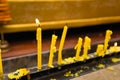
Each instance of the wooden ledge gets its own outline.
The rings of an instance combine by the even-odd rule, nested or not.
[[[39,22],[41,23],[41,27],[43,30],[47,30],[50,29],[48,30],[53,29],[59,29],[63,28],[64,25],[67,24],[69,28],[82,27],[94,25],[105,24],[109,23],[113,23],[120,22],[120,16],[114,16],[110,17],[105,17],[95,18],[83,19],[79,19],[65,20],[57,21],[43,22]],[[28,23],[26,24],[13,24],[7,25],[0,27],[0,32],[9,33],[17,32],[30,31],[35,31],[37,27],[35,23]]]

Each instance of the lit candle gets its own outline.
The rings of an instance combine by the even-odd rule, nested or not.
[[[2,59],[1,52],[1,48],[0,51],[0,80],[3,80],[3,70]]]
[[[62,63],[62,51],[64,43],[66,36],[68,27],[66,26],[64,26],[64,27],[61,39],[59,48],[58,53],[58,64],[61,65]]]
[[[117,41],[116,43],[115,41],[114,46],[110,47],[110,51],[115,52],[116,52],[120,51],[120,46],[117,46]]]
[[[107,30],[106,33],[104,44],[104,52],[106,53],[108,46],[109,46],[108,43],[111,38],[112,32],[111,30]]]
[[[40,23],[38,19],[36,19],[36,23],[38,26],[36,36],[37,44],[37,66],[38,70],[41,70],[42,68],[42,38],[41,40],[42,36],[42,30],[39,26],[40,26]]]
[[[82,54],[83,59],[88,59],[89,58],[88,54],[88,50],[92,49],[91,48],[91,39],[87,36],[86,35],[85,40],[83,47],[84,48],[83,51],[83,56]]]
[[[102,58],[105,54],[104,53],[104,49],[103,51],[104,47],[103,44],[98,44],[97,46],[96,55],[98,56],[102,56]]]
[[[75,60],[79,60],[79,56],[81,51],[82,43],[82,38],[80,38],[79,37],[78,42],[74,49],[76,49],[76,51]]]
[[[57,38],[57,36],[53,34],[52,37],[51,43],[50,52],[48,64],[49,67],[51,68],[55,67],[53,65],[53,60],[54,54],[56,51],[56,47],[55,46]]]

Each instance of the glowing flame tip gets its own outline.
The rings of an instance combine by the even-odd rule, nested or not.
[[[117,42],[116,43],[115,41],[114,46],[117,46]]]
[[[37,18],[36,17],[35,21],[38,26],[40,25],[39,19]]]

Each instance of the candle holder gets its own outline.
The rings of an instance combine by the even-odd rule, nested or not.
[[[63,62],[65,59],[72,58],[73,58],[74,61],[73,62],[69,62],[65,64],[59,65],[57,63],[57,58],[58,54],[57,55],[58,51],[55,53],[54,58],[55,57],[53,65],[54,65],[54,68],[49,68],[47,65],[49,54],[48,56],[49,52],[43,52],[43,69],[40,71],[39,72],[36,66],[35,66],[31,68],[29,68],[30,72],[30,76],[31,80],[50,80],[52,78],[61,80],[64,79],[70,79],[76,77],[76,74],[81,75],[82,75],[92,72],[96,70],[99,70],[98,66],[97,68],[96,66],[101,63],[105,64],[105,66],[110,65],[116,64],[117,63],[113,63],[111,60],[112,57],[120,57],[120,51],[119,51],[116,53],[110,51],[108,46],[107,52],[104,57],[99,56],[95,55],[95,52],[98,44],[104,42],[99,42],[99,43],[93,44],[92,43],[91,49],[88,53],[88,55],[90,58],[83,61],[76,61],[74,57],[75,57],[75,52],[74,48],[63,49]],[[115,40],[111,40],[109,43],[110,46],[114,45],[114,42],[118,42],[119,45],[120,41],[117,39]],[[30,56],[26,56],[26,63],[28,58],[29,57],[29,58],[28,62],[33,59],[33,57],[33,56],[37,56],[36,55],[30,55]],[[68,77],[67,72],[71,72],[69,76]],[[32,63],[32,62],[28,64],[28,66],[32,64],[35,62]],[[25,60],[24,58],[23,60]],[[24,64],[23,62],[22,64]],[[34,58],[35,59],[35,57]]]
[[[1,38],[0,43],[0,47],[3,53],[8,51],[9,50],[9,46],[8,42],[4,39],[4,35],[1,31]]]

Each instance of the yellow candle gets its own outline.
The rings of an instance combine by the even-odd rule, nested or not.
[[[85,39],[85,41],[83,47],[84,48],[83,51],[83,57],[82,55],[83,59],[88,59],[89,58],[88,54],[88,50],[92,49],[91,48],[91,39],[90,38],[86,36]]]
[[[76,49],[76,51],[75,60],[79,60],[79,56],[81,51],[82,43],[82,38],[80,38],[79,37],[78,42],[74,49]]]
[[[64,28],[61,39],[59,48],[58,53],[58,64],[61,65],[62,63],[62,51],[65,39],[68,27],[66,26],[64,26]]]
[[[2,59],[1,52],[1,48],[0,51],[0,80],[3,80],[3,70]]]
[[[106,33],[104,44],[104,52],[106,53],[108,46],[109,46],[108,43],[111,38],[112,32],[111,30],[107,30]]]
[[[36,35],[37,45],[37,66],[38,70],[41,70],[42,68],[42,38],[41,40],[42,36],[42,29],[39,27],[38,26]],[[39,21],[37,18],[36,21],[37,25],[40,26]]]
[[[117,42],[115,42],[114,45],[114,51],[117,52],[118,51],[117,46],[118,48],[117,43]]]
[[[53,60],[54,54],[56,51],[56,47],[55,46],[57,38],[57,36],[53,34],[52,37],[51,43],[50,52],[48,64],[49,67],[51,68],[55,67],[53,65]]]
[[[104,48],[103,44],[98,44],[96,52],[97,57],[98,56],[102,56],[102,58],[105,54],[104,53],[103,47]]]
[[[114,46],[110,47],[110,51],[115,52],[116,52],[120,51],[120,46],[117,46],[117,41],[116,43],[115,41]]]

